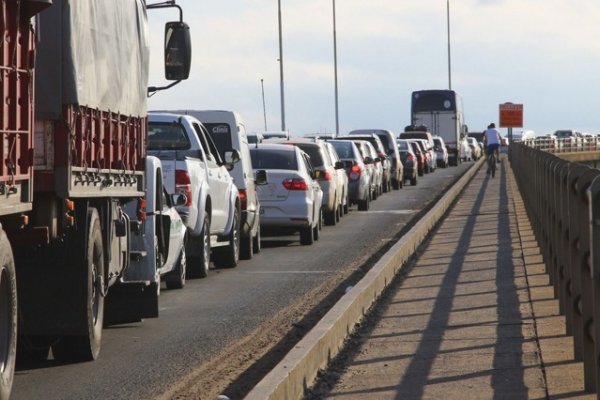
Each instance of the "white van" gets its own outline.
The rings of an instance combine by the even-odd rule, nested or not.
[[[260,252],[260,206],[256,188],[256,183],[251,161],[247,134],[245,125],[241,116],[237,112],[218,110],[179,110],[170,112],[190,115],[200,120],[209,133],[220,153],[233,148],[239,152],[241,159],[229,172],[239,192],[241,203],[241,233],[240,258],[249,259],[256,253]]]

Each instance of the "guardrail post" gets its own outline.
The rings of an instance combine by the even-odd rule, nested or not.
[[[582,316],[582,277],[580,265],[582,256],[581,251],[581,228],[579,218],[579,208],[583,206],[578,195],[578,181],[581,176],[588,168],[583,165],[579,164],[570,169],[568,178],[569,188],[568,186],[569,233],[570,259],[567,268],[570,273],[570,303],[568,308],[571,308],[573,316],[573,328],[574,350],[575,359],[579,361],[583,361],[584,322]]]
[[[600,171],[587,167],[585,171],[577,181],[577,191],[579,199],[578,215],[575,217],[579,220],[580,232],[580,239],[579,262],[575,267],[580,270],[581,278],[581,307],[583,326],[583,355],[585,386],[587,392],[596,392],[596,376],[597,365],[595,361],[594,332],[593,334],[594,318],[593,283],[591,277],[590,221],[590,203],[588,199],[588,189],[592,181],[600,175]]]
[[[588,190],[588,196],[590,204],[590,214],[591,219],[590,228],[590,248],[592,264],[590,272],[593,286],[593,299],[594,309],[593,314],[594,322],[593,326],[594,348],[594,357],[596,368],[595,375],[596,389],[600,380],[600,375],[598,366],[600,363],[600,324],[596,322],[600,320],[600,177],[596,177],[592,182]]]
[[[570,283],[570,272],[568,268],[569,261],[569,244],[570,239],[569,228],[568,189],[568,176],[571,164],[565,161],[561,163],[558,172],[558,184],[557,188],[558,194],[558,206],[557,210],[559,221],[556,243],[558,247],[557,248],[558,288],[559,310],[566,320],[566,330],[568,335],[572,335],[573,318],[572,309],[568,306],[571,300],[569,287]]]

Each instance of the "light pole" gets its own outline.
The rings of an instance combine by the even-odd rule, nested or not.
[[[280,74],[280,92],[281,98],[281,130],[286,131],[285,116],[284,87],[283,59],[282,46],[282,28],[281,5],[281,0],[278,0],[278,14],[279,36],[279,52]]]
[[[337,51],[336,28],[336,13],[335,0],[333,0],[333,28],[334,62],[334,77],[335,85],[334,83],[335,89],[335,117],[336,129],[334,133],[334,137],[339,135],[339,120],[338,97],[338,84],[337,61]]]
[[[447,0],[447,27],[448,49],[448,82],[449,90],[453,89],[452,88],[451,79],[451,55],[450,34],[450,11],[449,0]]]
[[[263,109],[264,119],[264,123],[265,131],[268,131],[267,125],[266,112],[265,100],[264,89],[264,81],[261,77],[261,83],[262,97]]]

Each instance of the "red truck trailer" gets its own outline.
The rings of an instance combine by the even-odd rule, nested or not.
[[[127,322],[157,316],[160,279],[155,267],[146,271],[128,270],[129,260],[145,256],[131,248],[132,235],[140,235],[144,232],[147,123],[146,114],[148,86],[149,42],[146,12],[150,8],[178,7],[173,0],[148,6],[144,0],[1,0],[0,84],[2,95],[0,122],[0,225],[0,400],[10,395],[16,353],[27,359],[46,359],[51,348],[55,359],[66,361],[94,360],[99,355],[103,324],[110,322]],[[181,81],[189,74],[191,51],[188,27],[181,20],[167,23],[165,31],[165,71],[167,80]],[[136,213],[132,215],[125,212],[133,202]]]

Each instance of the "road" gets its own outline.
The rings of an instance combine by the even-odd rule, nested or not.
[[[263,238],[263,251],[231,270],[212,270],[206,279],[189,280],[183,290],[162,290],[160,301],[160,317],[139,323],[109,327],[104,330],[101,356],[94,362],[60,365],[51,360],[35,365],[21,366],[17,369],[12,399],[87,399],[192,398],[198,397],[215,398],[217,394],[224,393],[236,398],[241,397],[334,302],[338,294],[360,277],[371,261],[373,254],[384,249],[413,218],[473,163],[464,163],[456,167],[442,169],[419,178],[419,184],[385,194],[374,201],[369,212],[358,212],[354,206],[336,227],[323,227],[320,240],[312,246],[301,246],[295,237]]]

